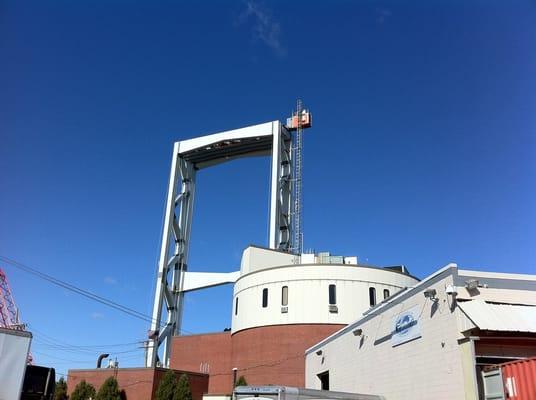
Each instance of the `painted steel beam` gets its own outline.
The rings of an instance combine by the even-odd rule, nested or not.
[[[152,367],[160,365],[169,368],[172,335],[181,333],[184,292],[237,281],[240,272],[226,274],[198,273],[187,272],[187,264],[193,212],[196,174],[198,170],[212,166],[238,158],[264,155],[272,157],[269,248],[290,251],[291,225],[290,218],[292,169],[291,154],[291,135],[278,120],[257,125],[176,142],[174,146],[164,221],[152,320],[147,349],[146,365]]]

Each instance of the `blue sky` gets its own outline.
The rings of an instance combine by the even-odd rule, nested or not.
[[[276,119],[285,119],[300,96],[314,114],[314,128],[306,132],[304,155],[304,247],[357,257],[372,265],[405,265],[420,278],[451,261],[465,268],[536,274],[535,218],[536,138],[536,3],[532,1],[497,2],[483,1],[391,2],[387,1],[285,2],[138,2],[117,1],[0,2],[0,253],[148,314],[151,310],[163,207],[173,141]],[[148,324],[60,289],[3,263],[23,318],[35,334],[33,349],[37,363],[55,366],[61,373],[69,368],[92,367],[99,352],[108,349],[123,366],[141,365],[142,353],[134,343],[145,338]],[[244,159],[199,173],[190,262],[192,271],[231,271],[238,267],[242,250],[249,244],[267,244],[269,159]],[[230,325],[231,287],[221,287],[187,296],[184,323],[185,332],[219,331]]]

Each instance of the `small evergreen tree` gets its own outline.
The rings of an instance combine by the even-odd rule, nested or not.
[[[240,376],[237,380],[235,384],[235,387],[240,386],[246,386],[248,385],[246,380],[244,376]]]
[[[68,399],[67,392],[67,384],[62,376],[57,383],[56,386],[54,398],[56,400],[66,400]]]
[[[192,395],[190,386],[188,378],[186,374],[182,374],[180,378],[179,379],[176,389],[174,393],[173,400],[192,400]]]
[[[177,380],[172,370],[168,370],[160,382],[157,390],[155,400],[172,400],[177,387]]]
[[[117,380],[113,377],[108,377],[104,382],[100,388],[96,396],[96,400],[121,400],[121,392],[120,392]]]
[[[89,384],[84,380],[82,380],[75,388],[70,397],[70,400],[86,400],[95,399],[96,393],[95,388],[90,384]]]

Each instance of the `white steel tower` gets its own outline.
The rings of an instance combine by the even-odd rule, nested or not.
[[[174,334],[180,334],[184,292],[235,281],[239,275],[234,273],[223,274],[188,272],[188,253],[192,222],[196,176],[198,171],[237,158],[264,155],[272,155],[269,248],[285,251],[291,251],[291,185],[292,179],[291,156],[291,137],[289,131],[278,120],[262,124],[191,139],[174,143],[173,153],[158,268],[158,274],[153,311],[153,318],[147,347],[146,366],[162,365],[168,368],[171,345],[171,339]]]
[[[301,129],[311,126],[311,118],[309,113],[301,108],[301,101],[298,101],[298,111],[288,120],[286,126],[276,121],[176,142],[174,146],[164,220],[161,248],[158,264],[158,274],[149,339],[147,344],[146,365],[169,367],[172,336],[181,332],[181,326],[184,292],[236,281],[240,272],[224,273],[188,272],[188,254],[192,223],[196,176],[199,170],[238,158],[265,155],[272,155],[271,169],[269,239],[269,248],[299,254],[301,247],[301,151]],[[296,130],[294,146],[290,131]],[[293,153],[297,162],[292,161]]]

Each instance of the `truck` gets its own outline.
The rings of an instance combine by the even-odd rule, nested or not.
[[[55,372],[53,368],[30,365],[28,365],[28,357],[32,336],[30,332],[18,329],[11,329],[0,327],[0,400],[52,400],[55,388]]]
[[[281,386],[269,386],[239,386],[234,389],[233,396],[233,400],[385,400],[384,396],[367,394],[360,394],[325,390],[321,390]]]

